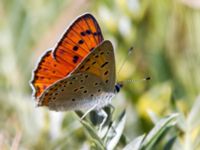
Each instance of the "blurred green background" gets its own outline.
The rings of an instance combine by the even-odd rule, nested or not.
[[[148,112],[154,112],[157,116],[162,117],[173,112],[179,112],[186,117],[200,91],[200,41],[200,2],[197,0],[170,0],[166,1],[160,0],[104,0],[100,1],[82,0],[8,0],[1,0],[0,3],[0,105],[0,149],[51,149],[68,147],[68,149],[88,149],[88,142],[80,123],[74,112],[51,112],[45,108],[36,108],[35,103],[31,96],[32,91],[29,85],[32,71],[39,58],[44,51],[53,47],[59,39],[67,27],[75,18],[83,13],[88,12],[92,13],[98,21],[102,30],[105,39],[111,40],[115,48],[116,60],[116,67],[118,70],[130,47],[134,45],[134,52],[130,55],[123,68],[117,76],[118,80],[140,79],[150,75],[151,81],[145,82],[126,83],[121,93],[120,92],[113,100],[113,104],[116,109],[116,113],[124,108],[127,110],[127,119],[124,133],[128,139],[132,139],[137,136],[148,131],[152,128],[153,124],[149,117]]]

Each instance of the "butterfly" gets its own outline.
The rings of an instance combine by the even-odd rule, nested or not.
[[[95,18],[90,13],[86,13],[76,19],[70,26],[63,35],[61,39],[57,44],[54,49],[46,51],[39,61],[39,62],[32,74],[32,79],[30,83],[33,90],[33,96],[38,106],[46,106],[51,110],[60,111],[89,109],[93,108],[98,110],[111,103],[111,99],[119,92],[122,85],[121,83],[116,83],[115,60],[114,50],[111,42],[103,39],[103,36],[100,28]]]

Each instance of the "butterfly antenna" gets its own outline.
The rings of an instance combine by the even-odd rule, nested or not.
[[[135,80],[127,80],[123,81],[123,83],[128,82],[137,82],[146,81],[151,79],[151,77],[144,77],[146,78]]]
[[[134,49],[133,45],[132,47],[129,48],[128,53],[122,63],[118,71],[117,75],[119,75],[119,74],[123,67],[127,59],[130,55]]]
[[[120,89],[124,86],[125,83],[130,82],[137,82],[146,81],[152,79],[150,77],[146,77],[146,78],[135,80],[126,80],[117,82],[115,86],[115,92],[118,93],[119,93]]]

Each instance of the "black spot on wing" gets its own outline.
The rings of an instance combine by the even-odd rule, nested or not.
[[[79,58],[78,56],[74,56],[73,58],[73,62],[76,63],[77,63],[77,62]]]
[[[109,62],[105,62],[105,63],[101,65],[101,68],[105,67]]]
[[[75,51],[79,50],[78,49],[78,46],[74,46],[73,49]]]

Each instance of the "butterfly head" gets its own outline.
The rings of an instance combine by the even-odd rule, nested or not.
[[[119,82],[115,84],[115,93],[119,93],[121,88],[123,87],[123,83],[121,82]]]

